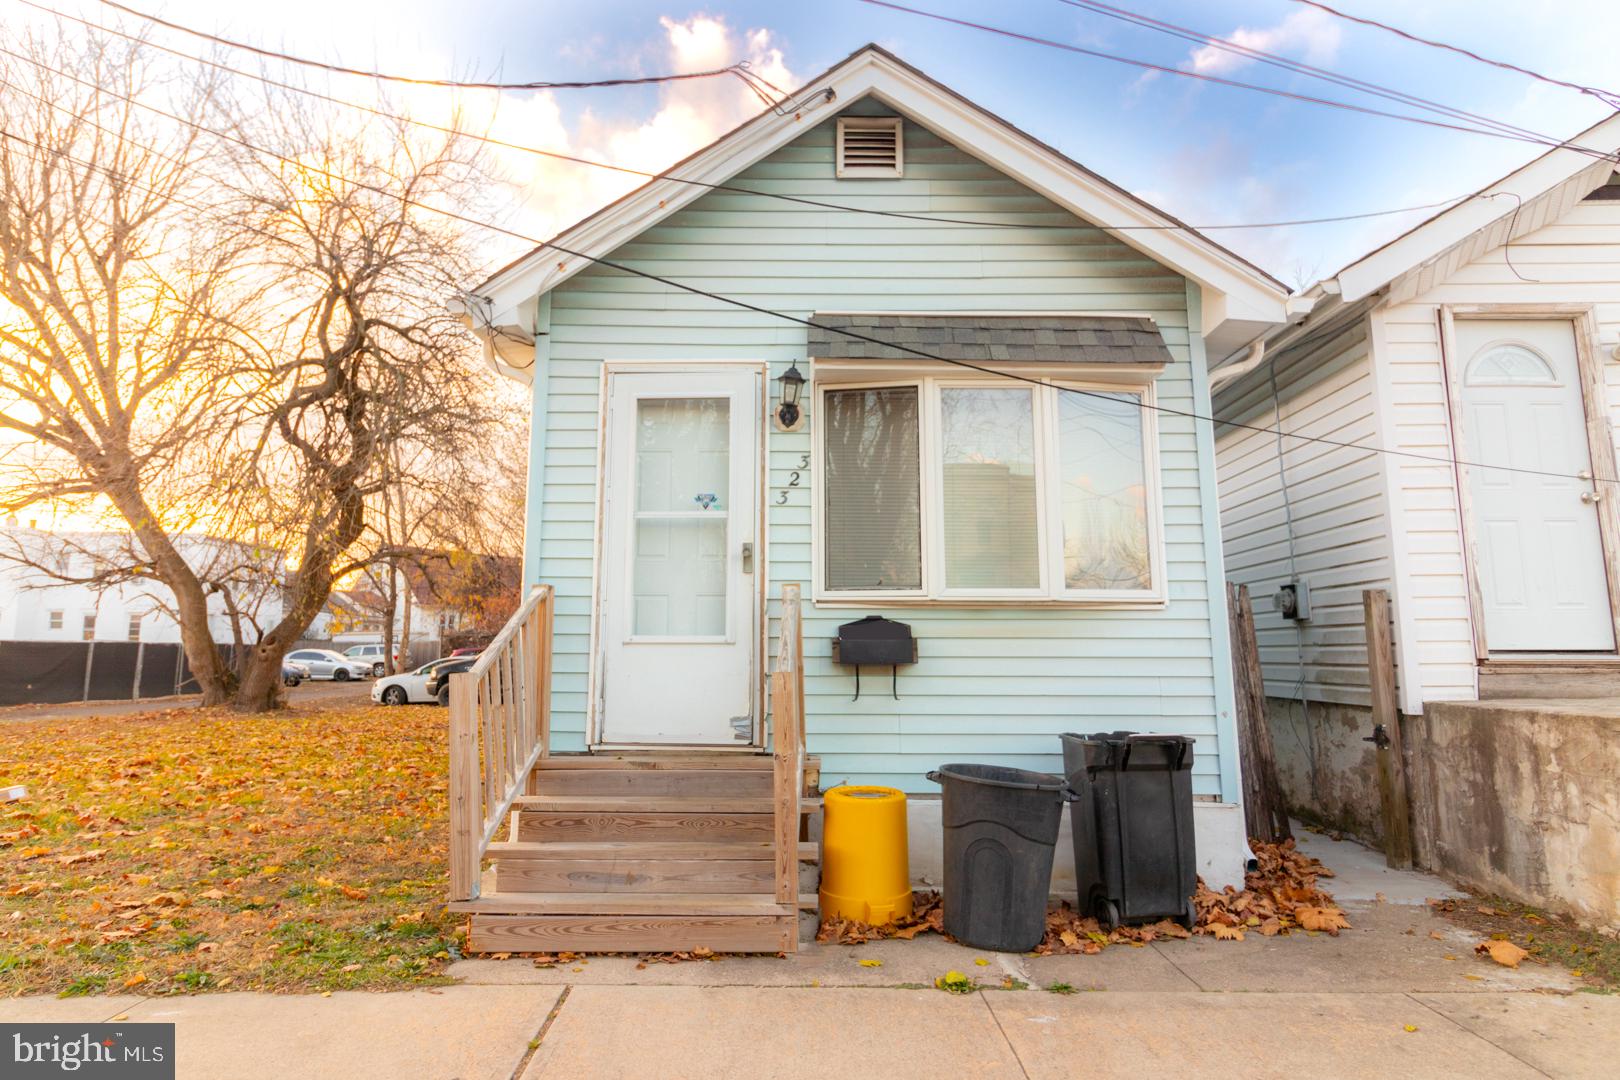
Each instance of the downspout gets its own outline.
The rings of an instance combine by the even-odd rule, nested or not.
[[[1265,336],[1264,335],[1250,345],[1248,354],[1241,362],[1217,368],[1209,374],[1209,388],[1211,393],[1225,383],[1253,371],[1263,363],[1266,355],[1266,345]]]

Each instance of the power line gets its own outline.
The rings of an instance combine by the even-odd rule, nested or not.
[[[1207,224],[1095,225],[1080,221],[1075,224],[1058,224],[981,220],[851,206],[807,197],[763,191],[733,184],[708,182],[645,170],[499,139],[391,112],[197,56],[108,27],[104,27],[31,0],[15,0],[21,4],[77,22],[94,32],[109,33],[183,59],[361,112],[493,146],[610,171],[707,189],[770,199],[841,212],[963,226],[1024,230],[1179,231],[1220,231],[1296,227],[1370,219],[1444,207],[1474,196],[1465,194],[1430,203],[1349,214],[1264,222]],[[0,53],[44,68],[36,59],[0,46]],[[767,85],[787,98],[787,94],[767,81]]]
[[[1119,395],[1059,385],[1052,382],[967,361],[940,356],[902,343],[892,342],[845,327],[832,327],[653,273],[610,259],[594,256],[502,226],[447,210],[286,156],[188,120],[176,118],[194,128],[299,169],[398,201],[401,205],[425,210],[475,227],[513,237],[568,256],[736,308],[812,329],[819,329],[899,351],[922,359],[1052,390],[1117,403]],[[1271,428],[1231,421],[1147,401],[1139,396],[1136,407],[1209,424],[1262,433],[1327,446],[1389,455],[1428,463],[1493,470],[1503,472],[1620,485],[1620,479],[1601,477],[1594,478],[1524,467],[1473,462],[1283,431],[1280,425]],[[0,128],[0,136],[60,157],[80,167],[97,170],[110,177],[157,194],[142,182],[102,166],[87,163],[66,153]],[[108,91],[113,96],[135,104],[132,98]],[[154,151],[133,140],[125,140],[136,147]]]
[[[1323,98],[1146,61],[911,7],[885,0],[859,0],[864,3],[1038,45],[1149,70],[1313,104],[1443,129],[1531,143],[1552,148],[1567,148],[1604,160],[1620,160],[1620,154],[1600,151],[1564,141],[1454,123],[1373,108],[1335,99]]]
[[[523,90],[586,89],[656,84],[731,75],[741,78],[738,64],[705,71],[588,81],[487,82],[424,78],[347,67],[304,58],[230,39],[163,19],[112,0],[97,0],[103,5],[150,23],[227,47],[252,53],[263,57],[340,74],[412,85],[464,89]]]
[[[1585,85],[1553,77],[1514,63],[1489,58],[1466,48],[1427,38],[1370,18],[1351,14],[1314,0],[1295,0],[1295,2],[1318,9],[1338,18],[1381,30],[1421,45],[1458,54],[1487,65],[1521,74],[1545,83],[1571,89],[1596,98],[1612,109],[1620,110],[1620,92]]]
[[[1070,6],[1215,49],[1297,74],[1301,74],[1354,90],[1458,119],[1474,121],[1496,129],[1542,140],[1557,141],[1542,133],[1454,107],[1412,94],[1247,45],[1096,0],[1059,0]]]

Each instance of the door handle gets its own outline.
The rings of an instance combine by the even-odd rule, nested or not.
[[[742,559],[742,569],[745,574],[753,574],[754,552],[754,544],[751,542],[743,542],[741,551]]]

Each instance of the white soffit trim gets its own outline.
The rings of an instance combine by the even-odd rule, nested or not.
[[[965,99],[876,46],[867,46],[794,93],[791,100],[809,103],[833,91],[831,111],[814,108],[779,115],[768,109],[671,170],[673,175],[706,183],[723,183],[861,97],[869,95],[931,129],[957,146],[1090,222],[1124,225],[1180,226],[1176,220],[1124,191]],[[1227,321],[1264,325],[1284,322],[1287,287],[1193,229],[1173,227],[1113,234],[1117,239],[1198,283],[1205,291],[1206,335]],[[651,181],[555,237],[558,245],[601,258],[707,193],[706,188],[669,179]],[[476,290],[496,314],[513,309],[520,303],[557,287],[591,263],[541,246],[500,271]]]
[[[1386,286],[1409,271],[1434,260],[1475,233],[1513,214],[1515,209],[1568,182],[1587,183],[1595,190],[1616,167],[1613,160],[1598,159],[1574,149],[1554,148],[1458,204],[1439,213],[1342,269],[1331,281],[1336,282],[1346,302],[1356,301]],[[1573,143],[1608,152],[1620,147],[1620,111],[1568,140]]]

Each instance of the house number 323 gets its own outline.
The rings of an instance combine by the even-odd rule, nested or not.
[[[809,454],[801,454],[798,467],[789,473],[787,484],[778,490],[776,505],[788,505],[790,489],[797,488],[802,485],[804,472],[808,469],[810,458]]]

